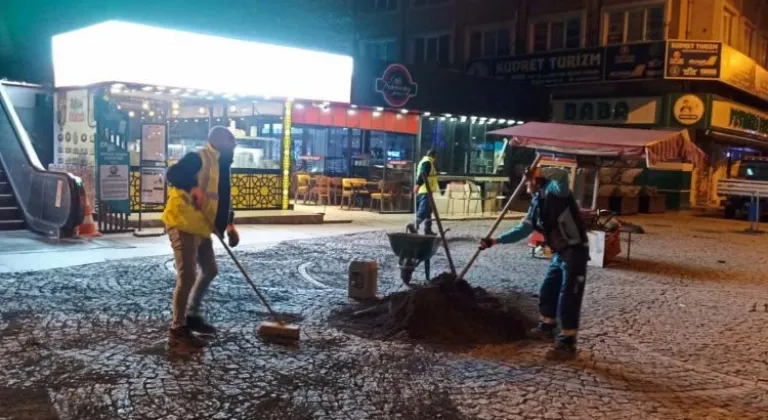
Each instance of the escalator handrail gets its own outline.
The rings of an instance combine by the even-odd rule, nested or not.
[[[0,81],[0,95],[3,109],[11,122],[11,125],[17,137],[20,141],[24,152],[32,168],[39,172],[48,172],[44,167],[40,161],[29,138],[27,131],[24,128],[15,110],[11,105],[10,98],[7,93],[3,81]],[[2,160],[2,156],[0,154],[0,160]]]

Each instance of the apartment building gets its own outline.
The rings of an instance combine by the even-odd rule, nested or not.
[[[478,76],[500,77],[513,83],[547,85],[551,100],[552,121],[651,128],[688,129],[693,139],[709,154],[709,167],[693,169],[684,165],[668,167],[658,186],[671,197],[668,206],[707,205],[717,204],[716,181],[737,171],[736,163],[744,155],[768,153],[768,30],[768,0],[359,0],[356,12],[358,56],[411,63],[429,63],[459,69]]]

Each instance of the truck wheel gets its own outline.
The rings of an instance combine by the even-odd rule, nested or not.
[[[727,205],[726,206],[724,211],[724,215],[726,219],[733,219],[735,216],[735,209],[733,206]]]

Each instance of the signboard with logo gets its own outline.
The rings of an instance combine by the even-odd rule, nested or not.
[[[665,77],[669,79],[718,79],[720,76],[720,70],[722,54],[722,43],[709,41],[669,41],[667,45]]]
[[[602,81],[603,75],[603,50],[599,48],[586,49],[536,54],[490,60],[482,60],[469,63],[468,72],[473,75],[498,77],[513,81],[528,82],[533,84],[550,85],[592,82]]]
[[[712,101],[712,109],[710,123],[711,127],[721,128],[758,136],[768,138],[768,113],[743,105],[728,101],[716,99]]]
[[[757,65],[755,61],[748,56],[727,45],[723,45],[721,72],[720,77],[722,81],[747,92],[754,93],[756,89]]]
[[[414,82],[409,70],[403,64],[391,64],[385,70],[381,77],[376,79],[375,84],[375,91],[381,94],[384,99],[389,106],[397,108],[405,106],[411,98],[418,94],[418,84]]]
[[[102,204],[107,204],[115,212],[126,214],[130,213],[129,180],[129,154],[127,148],[120,144],[121,143],[119,135],[112,133],[106,133],[97,140],[96,162],[97,160],[98,198]]]
[[[678,123],[685,126],[688,126],[696,124],[703,118],[705,111],[705,105],[702,99],[696,95],[691,94],[687,94],[681,96],[675,100],[672,109],[673,116]]]
[[[662,41],[632,44],[605,47],[605,58],[604,81],[627,81],[664,78],[664,62],[666,42]]]
[[[607,98],[593,99],[553,100],[553,121],[584,124],[607,125],[642,124],[656,124],[659,119],[659,106],[660,98],[653,97],[641,98]]]
[[[57,91],[55,95],[56,107],[54,111],[54,136],[56,140],[54,151],[54,163],[62,165],[93,166],[95,157],[95,130],[96,124],[93,120],[93,94],[87,88],[67,91]]]

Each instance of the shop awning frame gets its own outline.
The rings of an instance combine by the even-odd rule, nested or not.
[[[208,92],[215,95],[235,95],[243,97],[264,97],[338,103],[350,103],[353,59],[349,56],[257,42],[246,41],[120,21],[108,21],[57,35],[52,38],[52,47],[55,88],[78,88],[108,83],[138,84],[162,88],[175,87],[193,90],[205,97]]]
[[[538,150],[570,155],[593,156],[622,159],[645,159],[649,167],[659,163],[674,160],[682,160],[693,163],[696,167],[702,167],[706,162],[706,155],[691,140],[687,130],[661,130],[624,128],[535,122],[530,122],[525,124],[488,132],[490,134],[508,137],[510,146],[530,148]]]

